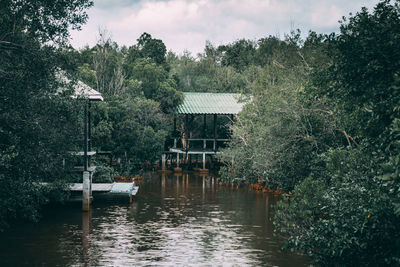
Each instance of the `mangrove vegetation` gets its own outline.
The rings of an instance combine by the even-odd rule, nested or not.
[[[400,266],[400,1],[381,0],[372,11],[364,8],[340,21],[340,32],[326,35],[310,31],[306,36],[296,29],[282,37],[269,36],[256,40],[241,39],[231,43],[217,46],[207,41],[203,53],[193,55],[188,51],[180,55],[168,50],[163,42],[148,33],[132,37],[136,42],[130,46],[122,46],[113,41],[107,30],[99,30],[97,45],[77,50],[68,44],[69,28],[79,28],[87,19],[86,10],[93,4],[90,0],[19,1],[1,0],[0,20],[0,229],[4,230],[16,219],[38,220],[42,205],[51,201],[61,201],[69,196],[63,189],[68,183],[80,178],[71,173],[68,167],[74,160],[70,152],[82,150],[83,100],[71,98],[73,85],[78,79],[101,93],[106,101],[92,105],[92,142],[95,150],[109,153],[97,158],[95,181],[111,181],[115,175],[132,176],[154,165],[168,146],[173,134],[174,109],[183,101],[183,92],[241,93],[250,99],[236,118],[232,128],[233,140],[218,157],[224,164],[219,171],[220,181],[257,183],[286,192],[275,207],[275,234],[285,236],[285,248],[304,253],[323,266]],[[61,70],[72,82],[66,85],[57,78]],[[52,186],[41,186],[39,182],[51,182]],[[60,92],[62,86],[72,89]]]

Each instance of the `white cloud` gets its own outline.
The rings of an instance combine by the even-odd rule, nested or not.
[[[163,40],[168,49],[181,53],[186,49],[195,53],[203,51],[205,41],[209,40],[217,45],[232,42],[240,38],[257,39],[266,36],[286,33],[290,31],[292,27],[301,29],[306,32],[310,29],[320,32],[338,31],[338,21],[342,16],[359,10],[361,6],[366,4],[371,8],[378,0],[363,1],[359,0],[348,1],[344,0],[331,1],[327,0],[194,0],[121,0],[115,1],[97,0],[93,9],[89,11],[89,20],[87,25],[83,26],[83,31],[79,33],[74,32],[72,44],[76,47],[81,47],[87,43],[92,46],[95,42],[99,26],[106,28],[112,33],[112,38],[120,44],[131,45],[135,43],[137,38],[144,32],[150,33],[153,37]]]

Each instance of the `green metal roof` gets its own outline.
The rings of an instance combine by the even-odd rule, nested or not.
[[[188,92],[184,92],[184,102],[177,109],[178,114],[238,114],[242,109],[244,103],[239,103],[239,99],[241,96],[241,94],[226,93],[208,93]]]

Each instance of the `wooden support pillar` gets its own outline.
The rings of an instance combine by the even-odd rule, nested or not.
[[[188,137],[189,139],[188,132],[189,132],[188,129],[188,114],[186,114],[185,117],[185,123],[184,127],[185,135],[185,149],[187,152],[188,148]]]
[[[91,132],[91,103],[92,102],[88,101],[88,151],[92,151]],[[90,168],[90,164],[89,162],[89,166]]]
[[[207,131],[206,116],[208,115],[204,114],[203,117],[203,138],[206,139],[206,129]]]
[[[173,126],[173,136],[174,138],[178,135],[177,134],[176,131],[177,133],[176,128],[176,117],[174,117]]]
[[[234,114],[230,114],[231,125],[230,130],[230,135],[232,135],[228,138],[231,138],[233,134],[233,128],[234,118]]]
[[[162,171],[165,171],[166,169],[166,154],[162,154]]]
[[[182,172],[182,168],[180,168],[179,163],[179,153],[177,153],[177,165],[175,169],[174,167],[174,172],[178,173]]]
[[[92,193],[91,192],[91,174],[88,170],[89,164],[89,159],[88,155],[89,143],[89,117],[88,108],[89,102],[85,100],[84,107],[84,163],[83,180],[82,201],[82,210],[84,211],[88,211],[90,210],[91,198]]]
[[[83,150],[84,148],[84,171],[87,171],[88,169],[88,104],[89,103],[85,102],[84,107],[84,145]]]
[[[213,135],[214,140],[213,149],[215,152],[217,148],[216,140],[217,138],[217,114],[214,114],[214,118],[213,125],[214,123],[213,132],[214,137]]]
[[[91,202],[90,198],[91,194],[90,189],[90,174],[88,171],[84,171],[83,174],[83,181],[82,200],[82,210],[85,211],[89,211],[90,209],[90,202]]]
[[[206,153],[202,153],[203,159],[203,167],[204,168],[200,169],[200,173],[207,173],[208,171],[208,169],[206,169]]]
[[[92,192],[93,177],[93,172],[90,172],[89,175],[90,175],[89,188],[89,195],[90,205],[93,201],[93,196],[92,194],[93,190]]]

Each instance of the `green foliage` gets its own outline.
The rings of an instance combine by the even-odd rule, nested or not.
[[[94,123],[93,132],[93,142],[99,150],[108,151],[112,152],[113,157],[120,158],[121,162],[119,171],[131,175],[136,171],[141,168],[141,164],[147,161],[153,162],[159,158],[163,149],[166,136],[168,132],[168,126],[166,116],[161,112],[159,103],[152,100],[126,95],[117,97],[110,98],[107,102],[98,104],[93,113],[93,119]]]
[[[61,62],[55,46],[62,45],[68,35],[69,27],[76,28],[87,19],[84,10],[91,5],[91,1],[82,0],[78,1],[58,0],[54,1],[2,1],[0,9],[0,93],[0,230],[11,220],[19,218],[37,219],[39,206],[48,201],[50,194],[50,188],[43,187],[37,184],[42,181],[53,182],[60,180],[67,181],[65,171],[62,164],[63,160],[69,157],[67,152],[75,149],[72,137],[77,135],[78,125],[74,123],[78,113],[78,101],[74,101],[67,95],[56,95],[56,91],[60,86],[55,76],[55,72]],[[64,183],[56,182],[53,187],[60,189]],[[43,43],[51,41],[52,46]]]
[[[144,33],[139,37],[137,46],[142,58],[151,58],[155,63],[160,64],[164,64],[166,59],[165,57],[166,55],[166,47],[162,41],[162,40],[157,39],[153,39],[150,34],[146,33]]]
[[[295,248],[303,251],[317,260],[317,262],[325,266],[352,266],[356,265],[371,266],[394,265],[399,264],[400,258],[399,226],[400,218],[394,214],[394,199],[390,187],[376,176],[377,165],[366,151],[361,148],[357,149],[340,149],[332,150],[322,155],[325,166],[323,173],[315,173],[294,189],[295,198],[289,197],[279,203],[275,218],[276,229],[288,237],[286,247]]]
[[[78,0],[74,1],[68,0],[56,0],[52,1],[40,0],[20,0],[16,1],[12,0],[3,0],[1,3],[0,18],[2,35],[1,44],[7,46],[18,46],[20,44],[9,39],[14,37],[18,34],[25,33],[26,37],[35,39],[43,43],[50,41],[57,43],[65,42],[69,34],[69,26],[73,29],[79,29],[81,24],[85,23],[87,19],[86,9],[92,6],[94,2],[87,0]]]
[[[254,64],[256,51],[256,45],[252,42],[248,40],[242,39],[231,44],[218,47],[218,51],[224,53],[221,63],[226,66],[231,66],[240,71],[252,64]]]
[[[239,115],[233,129],[235,139],[223,153],[222,157],[228,164],[234,157],[234,164],[226,171],[233,172],[238,177],[245,178],[254,183],[260,178],[264,180],[272,187],[290,190],[297,183],[309,175],[310,169],[313,164],[312,160],[315,154],[326,150],[331,142],[335,139],[334,124],[332,118],[332,112],[327,109],[322,102],[317,99],[309,98],[303,91],[308,81],[311,68],[305,57],[302,53],[305,48],[288,41],[282,42],[271,38],[261,40],[262,43],[284,43],[280,45],[271,47],[270,57],[263,67],[250,67],[241,72],[251,81],[246,87],[252,92],[251,102],[247,104]],[[295,61],[293,54],[297,56]],[[224,175],[224,169],[220,173]]]
[[[294,190],[294,197],[289,197],[278,204],[275,221],[277,231],[287,236],[287,247],[303,251],[314,258],[323,266],[391,266],[400,264],[400,256],[399,227],[400,223],[399,178],[399,94],[399,51],[400,7],[398,1],[381,1],[371,14],[365,9],[342,23],[340,36],[330,36],[326,45],[330,59],[328,65],[322,66],[314,71],[311,81],[306,88],[305,93],[310,99],[318,99],[332,109],[338,132],[343,132],[343,138],[333,143],[327,152],[316,154],[313,158],[313,165],[307,179],[297,185]]]
[[[328,97],[336,107],[335,111],[342,124],[343,129],[355,137],[368,138],[370,142],[382,143],[382,135],[387,136],[385,132],[391,123],[393,110],[400,100],[398,85],[400,62],[400,55],[399,51],[400,41],[398,37],[400,33],[400,12],[397,0],[392,6],[388,1],[383,1],[375,7],[375,11],[371,14],[364,8],[354,16],[345,21],[341,26],[341,34],[331,41],[335,52],[332,56],[332,64],[324,71],[316,72],[314,91],[321,96]]]
[[[93,183],[110,183],[114,182],[113,179],[117,174],[116,170],[113,167],[106,163],[104,163],[98,160],[97,160],[92,164],[96,166],[96,171],[93,176]]]
[[[204,55],[199,55],[199,60],[197,60],[190,55],[190,53],[186,53],[180,57],[170,54],[167,60],[168,63],[171,67],[171,73],[178,79],[178,90],[185,92],[236,92],[243,92],[246,88],[246,77],[242,75],[231,66],[221,66],[219,52],[209,44],[207,47]]]

